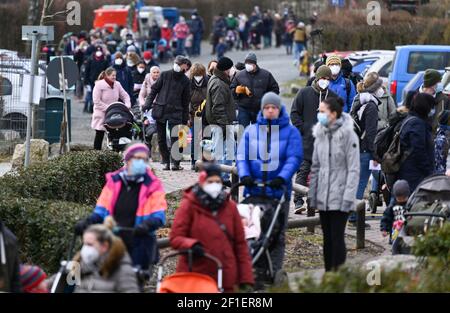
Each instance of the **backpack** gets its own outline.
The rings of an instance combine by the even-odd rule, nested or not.
[[[386,127],[378,130],[374,143],[375,148],[374,151],[374,156],[376,159],[376,161],[381,163],[383,156],[388,150],[391,143],[392,143],[395,131],[401,123],[406,117],[406,116],[396,120],[393,124],[392,122]]]
[[[350,115],[353,121],[354,126],[354,130],[360,141],[364,139],[365,137],[366,132],[365,129],[362,129],[361,124],[360,117],[359,119],[358,113],[362,108],[365,105],[361,105],[361,103],[359,103],[359,106],[352,108],[351,112],[350,110]]]
[[[396,174],[400,169],[400,167],[403,162],[409,155],[410,151],[402,151],[400,141],[400,135],[403,129],[407,122],[415,118],[416,117],[410,116],[405,119],[402,123],[399,131],[395,131],[392,141],[389,146],[387,150],[383,155],[381,161],[381,165],[382,171],[386,174]]]

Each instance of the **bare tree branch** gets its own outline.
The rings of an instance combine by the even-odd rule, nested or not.
[[[45,20],[46,19],[57,17],[59,15],[66,15],[72,11],[72,9],[69,9],[67,10],[56,12],[51,15],[46,15],[42,18]]]

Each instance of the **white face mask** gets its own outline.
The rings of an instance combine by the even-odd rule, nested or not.
[[[329,85],[329,81],[325,79],[319,79],[318,82],[318,86],[323,90],[327,89]]]
[[[144,60],[145,64],[149,64],[151,60]]]
[[[194,78],[197,82],[198,84],[203,78],[203,76],[194,76]]]
[[[131,67],[135,66],[134,65],[133,61],[129,60],[127,60],[127,66]]]
[[[133,43],[133,40],[127,40],[127,44],[130,45],[134,44]]]
[[[96,51],[96,56],[98,57],[100,57],[104,54],[100,51]]]
[[[381,98],[384,94],[385,93],[383,88],[380,87],[375,93],[375,95],[377,98]]]
[[[179,65],[176,63],[174,63],[173,70],[178,73],[179,71],[180,73],[181,69],[180,65]]]
[[[91,265],[95,263],[100,258],[100,254],[97,249],[92,246],[84,245],[83,246],[80,252],[81,258],[85,264],[86,263],[87,265]]]
[[[339,73],[341,69],[342,68],[338,65],[333,65],[329,67],[332,73],[332,75],[336,75],[339,74]]]
[[[145,68],[138,68],[138,70],[137,68],[138,72],[142,74],[145,70]]]
[[[251,64],[245,64],[245,68],[247,72],[252,72],[254,68],[255,67]]]
[[[120,59],[115,59],[115,64],[120,66],[121,65],[123,64],[123,59],[122,59],[118,58]]]
[[[220,183],[211,183],[203,186],[203,190],[214,199],[215,199],[218,197],[222,190],[222,184]]]

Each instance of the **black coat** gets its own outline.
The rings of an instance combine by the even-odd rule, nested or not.
[[[85,79],[84,84],[87,85],[94,86],[97,79],[101,72],[105,70],[109,67],[109,63],[106,58],[103,58],[103,60],[97,61],[94,57],[90,57],[87,62],[86,64],[85,71]]]
[[[355,98],[352,107],[352,113],[357,112],[361,109],[364,104],[366,104],[363,112],[361,116],[359,125],[361,129],[364,133],[364,138],[360,139],[360,152],[367,152],[373,154],[375,150],[374,143],[377,132],[378,126],[378,105],[382,102],[374,97],[369,101],[365,103],[360,103],[360,93]]]
[[[143,110],[144,112],[151,109],[155,98],[157,104],[164,106],[164,114],[162,119],[157,122],[164,122],[168,121],[173,124],[187,124],[189,117],[190,87],[190,79],[183,73],[177,73],[172,70],[161,72],[161,75],[152,87],[150,94],[147,98]]]
[[[407,123],[402,126],[402,130],[400,134],[400,142],[402,151],[409,151],[409,156],[405,159],[401,165],[398,179],[405,179],[409,184],[411,191],[413,191],[422,180],[432,174],[434,169],[434,143],[432,139],[432,129],[430,123],[416,115],[414,112],[410,112],[408,116],[402,123]],[[410,115],[414,118],[409,119]]]
[[[330,90],[321,94],[318,90],[311,86],[300,89],[293,101],[291,111],[290,118],[293,125],[296,126],[302,135],[303,143],[304,160],[311,161],[314,148],[314,138],[312,134],[312,128],[317,122],[317,115],[320,102],[328,96],[337,98],[338,96]]]
[[[2,255],[1,239],[0,242],[0,292],[12,292],[17,293],[22,291],[20,280],[19,271],[19,255],[17,239],[9,229],[0,221],[0,236],[2,235],[4,244],[4,248],[6,256],[6,264],[2,264],[1,260],[3,256]]]
[[[258,66],[256,72],[250,73],[245,70],[239,72],[234,78],[230,86],[232,90],[235,99],[237,103],[239,108],[256,113],[260,110],[261,104],[261,99],[265,93],[272,91],[277,94],[280,92],[278,84],[270,72],[260,68]],[[247,86],[249,88],[253,95],[250,97],[244,94],[235,94],[236,87],[241,85]]]
[[[236,117],[236,111],[232,93],[229,87],[230,82],[228,77],[221,71],[214,69],[214,75],[209,79],[207,88],[205,112],[206,116],[206,121],[210,124],[224,126],[232,124]]]

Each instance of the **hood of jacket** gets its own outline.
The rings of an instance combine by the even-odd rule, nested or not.
[[[276,119],[271,120],[271,125],[277,125],[281,127],[282,128],[288,125],[289,125],[290,121],[289,115],[288,115],[284,105],[282,105],[281,108],[279,117]],[[257,124],[262,125],[268,125],[269,121],[269,120],[263,117],[262,111],[261,110],[258,114],[257,120]]]
[[[214,75],[210,78],[213,79],[214,77],[214,76],[225,82],[225,83],[229,85],[230,83],[230,79],[224,72],[219,70],[216,68],[213,73]]]
[[[337,121],[333,124],[329,126],[323,126],[322,124],[318,123],[313,127],[313,136],[316,138],[326,136],[329,132],[333,132],[333,133],[339,130],[344,131],[354,130],[354,125],[353,120],[350,116],[350,115],[344,112],[343,112],[340,118],[336,120]]]

